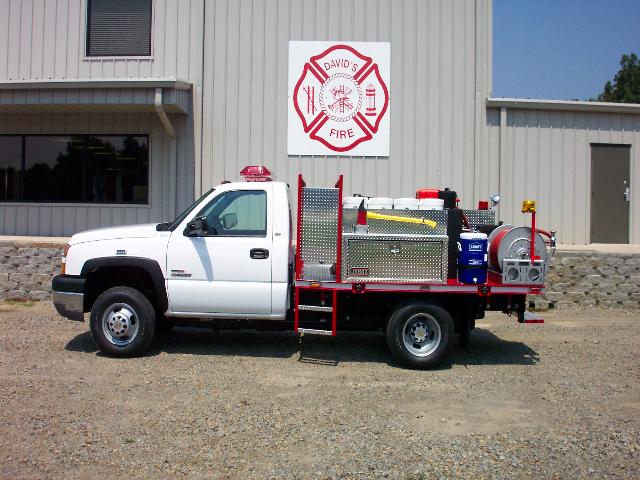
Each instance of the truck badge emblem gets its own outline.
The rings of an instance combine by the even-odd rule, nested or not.
[[[312,140],[316,140],[335,152],[348,152],[361,143],[373,139],[388,108],[389,100],[388,88],[380,74],[378,66],[373,59],[362,54],[350,45],[337,44],[310,58],[305,64],[294,90],[293,101],[295,109],[302,123],[304,131]]]
[[[172,269],[171,272],[171,277],[185,278],[189,278],[193,275],[189,273],[185,273],[185,271],[184,270],[180,270]]]

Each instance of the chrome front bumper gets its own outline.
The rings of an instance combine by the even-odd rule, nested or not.
[[[77,293],[52,291],[53,304],[59,314],[66,318],[77,321],[84,321],[83,309],[84,293]]]

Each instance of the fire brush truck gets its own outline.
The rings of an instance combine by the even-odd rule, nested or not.
[[[343,330],[381,330],[395,359],[405,367],[425,369],[441,364],[446,358],[457,333],[461,345],[468,346],[472,329],[488,310],[514,314],[521,323],[542,322],[526,311],[526,295],[541,295],[549,258],[548,248],[555,247],[555,234],[535,227],[535,202],[524,201],[522,211],[531,215],[531,226],[497,225],[493,207],[500,199],[492,195],[492,207],[481,201],[477,211],[457,208],[457,193],[450,190],[421,189],[414,198],[395,199],[344,197],[342,175],[332,188],[309,187],[299,175],[297,194],[297,223],[292,223],[287,184],[273,181],[265,166],[243,168],[244,182],[225,182],[209,191],[171,222],[94,230],[73,235],[63,253],[61,274],[52,279],[53,302],[60,315],[81,322],[88,311],[91,335],[100,349],[111,356],[141,355],[150,345],[156,331],[177,325],[204,326],[211,328],[292,329],[297,335],[334,335]]]

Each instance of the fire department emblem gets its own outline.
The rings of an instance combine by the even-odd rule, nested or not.
[[[362,54],[352,46],[344,44],[336,44],[307,60],[293,90],[293,105],[301,123],[305,134],[312,140],[319,142],[334,152],[349,152],[362,143],[372,140],[379,130],[380,124],[388,110],[389,100],[388,88],[380,73],[379,67],[371,57]]]

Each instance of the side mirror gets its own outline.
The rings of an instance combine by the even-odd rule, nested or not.
[[[203,236],[207,234],[207,216],[200,216],[202,217],[197,217],[188,223],[184,231],[184,235],[190,237],[196,237]]]
[[[222,216],[222,222],[221,222],[225,230],[229,230],[237,225],[237,214],[235,213],[228,213]]]

